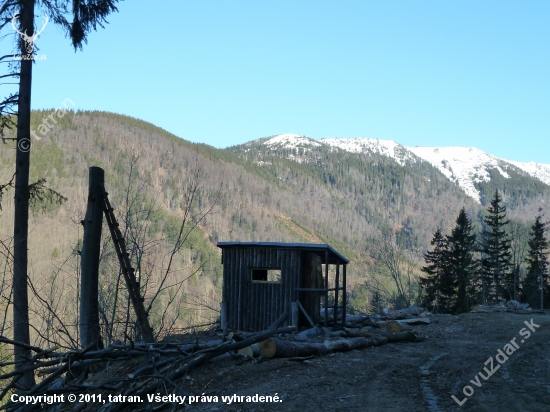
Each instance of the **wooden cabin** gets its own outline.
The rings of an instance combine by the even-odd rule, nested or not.
[[[227,328],[244,331],[259,331],[268,329],[286,309],[290,315],[284,326],[309,327],[323,322],[326,326],[333,313],[338,313],[334,328],[345,326],[346,302],[346,266],[350,261],[327,244],[282,243],[272,242],[219,242],[217,246],[222,249],[223,278],[222,297],[222,318]]]

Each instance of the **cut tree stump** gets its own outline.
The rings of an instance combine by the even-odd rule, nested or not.
[[[386,327],[387,332],[390,333],[396,333],[410,330],[412,329],[409,325],[402,323],[399,321],[392,320],[392,321],[387,322]]]
[[[276,350],[276,345],[272,338],[260,342],[260,354],[262,357],[269,358],[273,358],[275,354]]]

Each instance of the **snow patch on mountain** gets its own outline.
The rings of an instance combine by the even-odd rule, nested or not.
[[[479,191],[475,188],[474,183],[486,182],[490,180],[489,170],[496,168],[501,175],[506,178],[511,178],[502,168],[502,160],[494,156],[475,148],[463,147],[417,147],[408,149],[440,170],[446,177],[455,182],[464,190],[466,194],[478,202],[480,202]]]
[[[414,160],[408,151],[403,146],[396,142],[391,140],[382,140],[370,138],[359,137],[357,138],[342,138],[320,139],[321,143],[353,153],[377,153],[391,158],[398,162],[400,165],[404,165],[407,160]]]
[[[546,164],[541,164],[533,162],[518,162],[514,161],[506,160],[506,162],[510,163],[534,177],[537,178],[547,185],[550,185],[550,165]]]
[[[317,147],[322,145],[314,140],[310,138],[301,135],[293,134],[281,134],[268,139],[264,144],[268,146],[281,146],[293,149],[306,146],[313,146]]]

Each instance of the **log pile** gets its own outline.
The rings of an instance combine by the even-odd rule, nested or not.
[[[470,312],[477,313],[488,313],[503,312],[521,314],[545,314],[546,312],[542,310],[534,310],[530,308],[528,303],[523,304],[515,300],[511,300],[507,302],[502,302],[498,304],[488,305],[477,305],[472,308]]]

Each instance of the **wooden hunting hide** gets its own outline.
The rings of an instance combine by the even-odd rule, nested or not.
[[[315,324],[328,320],[320,315],[330,292],[334,302],[330,307],[334,309],[334,313],[342,313],[340,328],[345,324],[345,284],[347,259],[326,244],[307,244],[264,242],[219,242],[218,247],[222,248],[223,280],[222,293],[225,313],[222,317],[229,329],[245,331],[259,331],[267,329],[286,310],[291,313],[293,302],[298,302],[302,309],[296,326],[310,326],[308,318]],[[335,275],[331,282],[334,286],[329,289],[329,265],[336,265]],[[287,327],[291,321],[290,317],[285,323]]]

